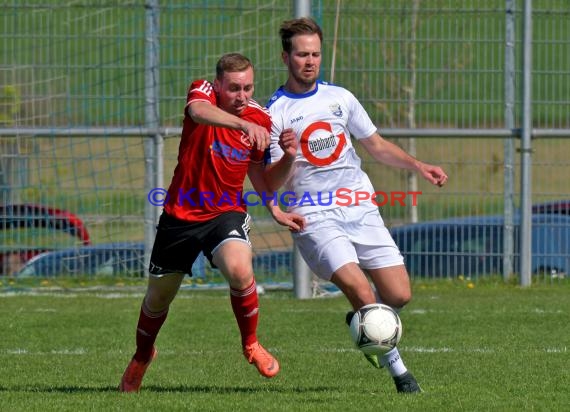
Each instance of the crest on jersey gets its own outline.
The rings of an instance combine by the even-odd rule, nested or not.
[[[333,104],[329,105],[329,108],[334,115],[338,117],[342,117],[343,113],[340,104]]]

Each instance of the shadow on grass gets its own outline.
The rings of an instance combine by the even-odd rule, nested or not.
[[[141,388],[141,393],[149,392],[154,393],[203,393],[224,394],[247,393],[266,393],[270,392],[279,393],[305,393],[338,392],[343,388],[332,386],[294,387],[268,386],[253,387],[237,386],[223,386],[189,385],[167,386],[148,385]],[[53,393],[99,393],[118,392],[118,386],[104,386],[98,387],[78,386],[68,385],[64,386],[20,385],[12,386],[0,386],[0,393],[5,392]]]

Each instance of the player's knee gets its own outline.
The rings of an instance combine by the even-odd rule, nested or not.
[[[147,309],[151,312],[156,313],[162,312],[168,309],[170,304],[174,298],[173,294],[162,292],[157,292],[155,291],[151,293],[147,293],[145,300],[145,305]]]
[[[367,288],[359,288],[361,289],[355,288],[357,289],[349,289],[344,292],[346,296],[350,302],[354,310],[357,310],[364,306],[369,304],[376,303],[377,300],[375,295],[372,290],[368,290]]]
[[[237,264],[228,267],[226,276],[229,283],[232,288],[240,290],[246,288],[250,286],[254,280],[254,276],[253,271],[251,265],[243,264]]]
[[[411,292],[407,291],[403,291],[390,297],[390,299],[386,299],[385,303],[394,308],[400,309],[402,308],[410,302],[412,298]]]

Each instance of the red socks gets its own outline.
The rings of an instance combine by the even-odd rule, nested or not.
[[[233,311],[239,327],[243,347],[253,344],[257,341],[256,333],[258,321],[258,297],[255,280],[253,280],[250,286],[242,290],[237,290],[230,287],[230,298]],[[140,362],[148,362],[152,354],[152,349],[159,331],[166,319],[168,313],[168,309],[162,312],[157,313],[153,313],[148,310],[143,299],[140,311],[136,334],[136,351],[134,358]]]
[[[148,362],[152,354],[152,349],[159,331],[167,317],[168,309],[162,312],[154,313],[148,311],[144,299],[140,311],[136,334],[136,344],[137,348],[134,357],[138,362]]]
[[[237,321],[241,336],[242,342],[242,346],[251,345],[257,341],[256,333],[258,321],[258,297],[255,280],[253,280],[250,286],[242,290],[237,290],[230,287],[230,296],[232,308]]]

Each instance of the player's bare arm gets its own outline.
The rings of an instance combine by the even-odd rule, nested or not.
[[[407,153],[397,145],[388,141],[380,136],[378,133],[374,133],[372,136],[359,140],[368,153],[370,153],[376,161],[391,166],[404,169],[413,170],[420,174],[424,178],[431,183],[441,187],[446,183],[448,177],[441,167],[425,163],[415,158]]]
[[[275,221],[281,225],[288,227],[291,232],[299,232],[304,230],[305,226],[305,220],[302,216],[295,213],[285,212],[280,209],[278,205],[274,205],[271,203],[266,206],[270,212]]]
[[[265,172],[265,177],[269,190],[277,190],[284,184],[288,177],[292,165],[296,157],[298,145],[298,140],[295,132],[290,128],[289,128],[282,131],[279,137],[279,145],[285,154],[274,164],[267,165]]]
[[[269,200],[269,196],[266,196],[268,200],[263,202],[271,214],[275,221],[281,225],[288,227],[292,232],[302,231],[305,226],[305,219],[301,216],[295,213],[285,212],[281,210],[278,203],[278,198],[273,201]],[[264,176],[264,165],[261,163],[251,163],[248,170],[248,176],[255,190],[259,194],[264,193],[268,194],[274,192],[269,190],[266,184]]]
[[[251,143],[254,147],[261,151],[265,150],[268,146],[270,141],[269,133],[265,127],[244,120],[237,116],[227,112],[214,105],[204,101],[197,101],[190,104],[187,110],[189,116],[197,123],[199,123],[228,128],[237,130],[241,130],[248,135]]]

